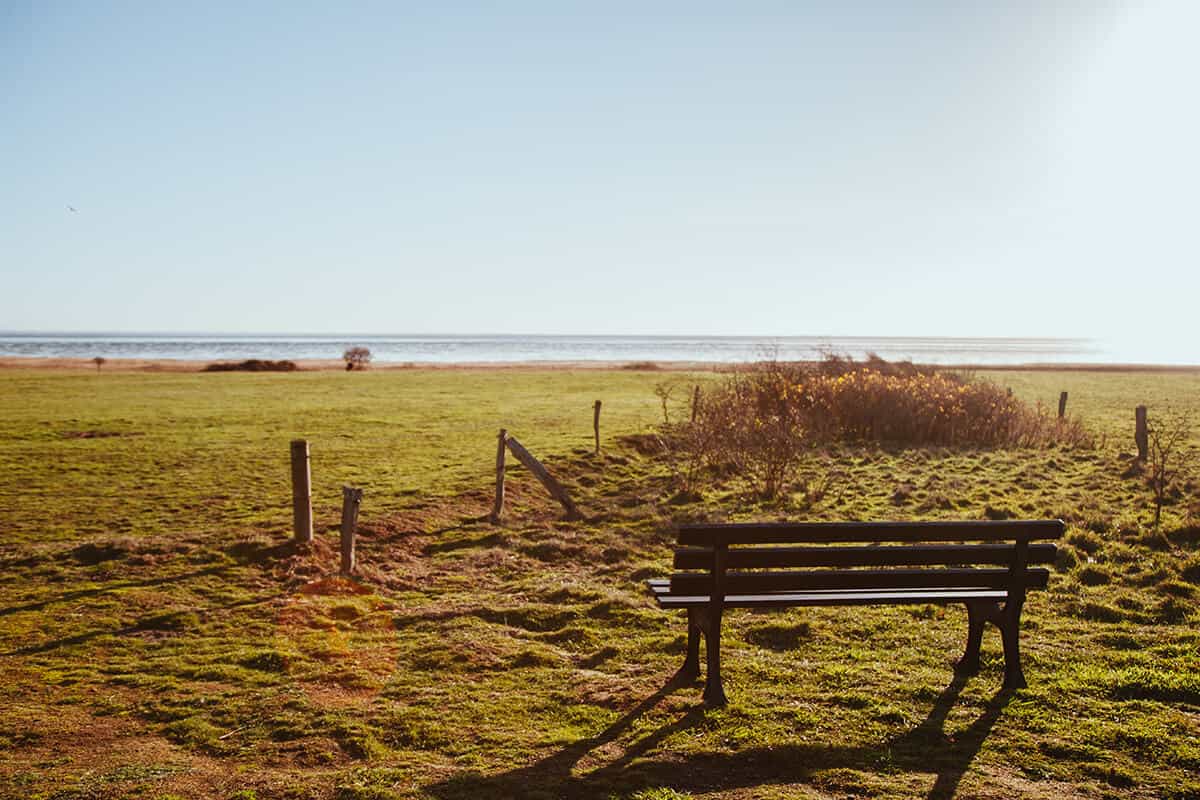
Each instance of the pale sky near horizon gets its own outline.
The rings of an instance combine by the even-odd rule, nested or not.
[[[1193,85],[1200,72],[1200,4],[1179,0],[1113,3],[646,3],[377,4],[0,2],[0,330],[619,333],[790,335],[1079,336],[1134,345],[1151,357],[1200,362],[1193,315],[1200,293],[1197,193],[1200,182],[1200,112]]]

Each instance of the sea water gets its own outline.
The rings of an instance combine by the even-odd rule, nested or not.
[[[1115,356],[1091,340],[1050,338],[851,337],[790,336],[786,337],[729,336],[445,335],[352,335],[24,333],[0,333],[0,356],[71,358],[183,359],[202,361],[256,359],[339,359],[348,347],[368,347],[375,362],[458,363],[607,361],[612,362],[662,361],[741,362],[773,358],[781,360],[810,360],[832,353],[861,359],[872,353],[888,360],[910,360],[918,363],[995,365],[1033,363],[1112,362]]]

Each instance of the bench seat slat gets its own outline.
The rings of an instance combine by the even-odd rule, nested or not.
[[[716,544],[731,544],[889,542],[1021,541],[1056,539],[1063,535],[1065,524],[1060,520],[984,520],[980,521],[900,522],[758,523],[687,524],[679,526],[678,544],[690,546],[712,546]]]
[[[731,549],[728,554],[729,568],[873,566],[980,564],[1011,564],[1017,548],[1011,544],[940,544],[933,545],[856,546],[836,547],[748,547]],[[712,562],[712,549],[704,547],[682,547],[675,550],[674,565],[676,569],[708,569]],[[1052,543],[1036,543],[1028,547],[1028,564],[1051,563],[1056,559],[1057,547]]]
[[[800,591],[752,593],[752,594],[793,596],[798,594],[817,596],[833,595],[851,593],[875,593],[884,592],[890,594],[916,594],[945,591],[966,591],[990,597],[999,592],[1002,597],[1006,593],[1002,590],[989,589],[985,587],[953,586],[943,586],[932,588],[897,588],[884,590],[864,589],[860,590],[846,589],[817,589]],[[684,594],[673,594],[670,587],[670,580],[665,579],[650,579],[645,582],[656,597],[691,596]],[[702,595],[708,597],[706,593]]]
[[[726,575],[726,594],[744,594],[821,589],[878,589],[962,587],[1008,588],[1013,582],[1013,572],[1004,568],[979,568],[911,569],[898,568],[894,569],[828,570],[753,572],[730,571]],[[711,573],[677,573],[671,576],[671,591],[675,594],[694,594],[707,593],[712,585]],[[1026,588],[1045,588],[1049,574],[1045,568],[1032,568],[1017,574]]]
[[[1007,592],[1000,590],[962,589],[948,589],[913,591],[838,591],[762,594],[738,594],[725,596],[724,607],[794,607],[911,604],[947,604],[975,600],[1003,601]],[[656,599],[662,608],[705,607],[711,602],[708,595],[674,595],[656,592]]]

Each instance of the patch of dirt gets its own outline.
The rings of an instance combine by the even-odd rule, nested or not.
[[[378,690],[355,688],[350,688],[335,684],[320,684],[306,683],[301,685],[305,695],[312,705],[323,710],[360,709],[366,711],[370,707],[372,702],[379,694]]]
[[[327,576],[306,582],[298,588],[298,592],[302,594],[331,596],[348,595],[366,595],[373,594],[373,589],[354,580],[337,576]]]
[[[971,774],[965,776],[956,796],[963,799],[974,798],[981,800],[1007,800],[1014,797],[1027,798],[1043,798],[1057,800],[1069,800],[1094,797],[1095,793],[1065,782],[1050,780],[1033,780],[1022,775],[1015,770],[1002,769],[991,764],[980,770],[981,778],[973,780]]]
[[[28,723],[37,735],[29,737],[26,744],[7,749],[0,763],[0,785],[25,787],[25,796],[38,796],[40,788],[52,793],[56,790],[64,797],[130,797],[157,796],[176,793],[191,797],[223,796],[240,788],[239,779],[231,775],[227,766],[215,760],[189,752],[162,737],[148,734],[143,725],[129,718],[93,715],[79,707],[56,705],[53,714],[46,714],[40,706],[29,716]]]
[[[337,588],[336,577],[340,568],[340,553],[335,542],[329,542],[325,536],[316,536],[310,543],[299,543],[292,541],[277,543],[255,539],[241,541],[226,549],[227,553],[240,563],[259,566],[271,575],[273,580],[290,588],[306,591],[303,587],[309,586],[308,593],[319,593]],[[327,579],[335,581],[328,585],[320,582]],[[336,590],[346,593],[344,587]]]

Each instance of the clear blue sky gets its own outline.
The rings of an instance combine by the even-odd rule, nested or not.
[[[1127,3],[506,3],[71,3],[0,0],[0,330],[76,330],[639,333],[873,335],[1045,335],[1193,339],[1200,277],[1198,232],[1200,5],[1188,0]]]

